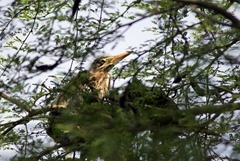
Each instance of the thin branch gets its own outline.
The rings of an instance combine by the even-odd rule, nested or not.
[[[210,21],[211,19],[211,21],[224,26],[230,27],[233,25],[225,23],[224,23],[216,19],[215,19],[210,15],[208,15],[197,10],[197,8],[193,7],[192,6],[192,11],[201,16],[204,17],[208,18]]]
[[[12,17],[6,24],[4,28],[1,30],[0,35],[1,36],[3,37],[0,37],[0,39],[3,39],[4,36],[2,35],[5,35],[4,32],[6,29],[10,24],[13,20],[15,18],[24,10],[28,8],[30,5],[26,5],[28,6],[25,6],[21,9],[14,15]]]
[[[7,134],[9,132],[15,127],[18,125],[27,123],[32,120],[33,120],[33,117],[37,115],[45,113],[51,110],[53,110],[53,108],[44,108],[42,109],[32,110],[28,115],[16,121],[10,122],[4,124],[0,124],[0,126],[9,126],[8,128],[4,130],[1,134],[1,136],[3,136]]]
[[[209,113],[210,114],[218,114],[226,112],[231,112],[236,110],[240,110],[240,103],[227,103],[229,104],[217,105],[206,105],[186,110],[181,110],[180,114],[181,113],[190,113],[196,116],[197,115]]]
[[[36,18],[38,14],[38,10],[37,10],[35,15],[33,19],[33,22],[29,31],[25,38],[22,42],[22,43],[17,51],[12,57],[12,58],[6,66],[0,75],[1,76],[6,72],[8,68],[14,61],[14,60],[22,49],[24,45],[28,39],[30,35],[33,31],[34,25],[35,27],[36,19]],[[24,60],[26,57],[25,55]],[[14,79],[13,77],[12,79]]]
[[[216,4],[215,6],[215,4],[202,1],[198,0],[200,1],[194,0],[177,0],[175,1],[181,2],[188,5],[195,5],[208,9],[210,9],[230,20],[232,23],[232,27],[234,27],[240,29],[240,20],[234,16],[234,15],[222,8],[217,6]]]
[[[0,92],[0,97],[1,97],[10,102],[16,105],[22,109],[29,111],[29,110],[25,104],[23,103],[18,99],[16,99],[2,92]]]
[[[72,13],[71,17],[73,20],[74,16],[78,10],[79,9],[79,5],[81,2],[81,0],[75,0],[74,3],[73,7],[72,8]]]
[[[104,5],[105,1],[103,0],[101,4],[101,6],[100,17],[98,21],[99,21],[98,27],[97,31],[99,31],[101,27],[102,19],[103,15]]]

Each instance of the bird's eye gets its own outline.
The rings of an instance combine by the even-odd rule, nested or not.
[[[101,66],[102,65],[107,61],[105,59],[101,59],[100,62]]]

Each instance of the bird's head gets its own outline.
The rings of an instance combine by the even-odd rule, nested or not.
[[[111,70],[114,66],[115,65],[120,61],[130,54],[129,52],[125,52],[120,54],[119,54],[115,56],[109,56],[97,58],[92,64],[89,71],[91,72],[89,73],[102,72],[107,72]]]

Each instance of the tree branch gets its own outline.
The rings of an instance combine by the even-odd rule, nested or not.
[[[194,0],[177,0],[175,1],[181,2],[188,5],[195,5],[205,8],[212,10],[219,14],[220,14],[231,21],[232,23],[232,27],[234,27],[240,29],[240,20],[238,19],[232,14],[226,11],[225,9],[221,8],[214,4],[202,1],[198,0],[200,1]]]
[[[220,114],[226,112],[231,112],[236,110],[240,110],[240,103],[227,103],[229,104],[217,105],[207,105],[195,107],[191,109],[174,111],[168,110],[167,111],[164,109],[158,108],[158,111],[160,112],[155,113],[153,117],[154,121],[155,123],[156,121],[159,125],[163,124],[167,124],[173,122],[173,120],[181,118],[182,119],[183,117],[196,116],[203,114]]]
[[[53,110],[53,108],[47,108],[49,107],[44,108],[35,110],[33,110],[30,112],[29,113],[27,116],[23,117],[20,119],[16,121],[4,123],[5,124],[0,124],[1,127],[9,127],[5,129],[0,135],[0,136],[4,136],[5,135],[12,130],[12,129],[18,125],[27,123],[32,120],[34,120],[33,117],[37,115],[45,113],[49,111]]]
[[[193,108],[188,110],[183,110],[180,112],[182,112],[190,113],[194,115],[207,114],[205,113],[214,114],[218,114],[226,112],[231,112],[236,110],[240,110],[240,103],[227,103],[229,104],[217,105],[208,105],[200,107]]]
[[[12,97],[2,92],[0,92],[0,97],[1,97],[10,102],[16,105],[22,109],[23,109],[29,112],[30,111],[24,103],[19,100]]]

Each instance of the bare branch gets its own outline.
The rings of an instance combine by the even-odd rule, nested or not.
[[[22,109],[29,111],[29,110],[25,104],[23,103],[21,103],[23,102],[18,99],[16,99],[2,92],[0,92],[0,97],[1,97],[10,102],[16,105]]]
[[[202,1],[198,0],[200,1],[194,0],[178,0],[176,1],[181,2],[188,5],[195,5],[208,9],[210,9],[230,20],[232,23],[232,27],[240,29],[240,20],[235,17],[234,15],[222,8],[217,6],[216,4],[215,6],[215,4]]]

